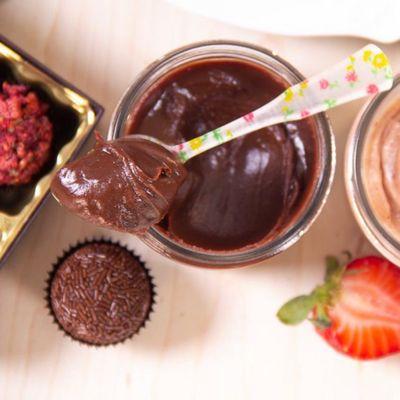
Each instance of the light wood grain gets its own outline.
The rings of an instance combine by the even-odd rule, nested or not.
[[[66,213],[50,199],[0,273],[0,400],[37,399],[252,399],[399,399],[400,357],[364,364],[344,358],[328,348],[312,331],[308,324],[293,330],[280,325],[275,317],[276,310],[287,298],[310,289],[323,275],[323,256],[347,249],[358,255],[373,252],[354,221],[345,196],[342,174],[343,151],[348,129],[362,102],[357,102],[330,112],[337,139],[338,165],[334,187],[324,211],[307,235],[287,252],[254,268],[228,271],[207,271],[180,266],[157,255],[133,237],[114,234],[91,226]],[[0,0],[0,31],[63,76],[91,95],[107,108],[100,129],[106,132],[111,113],[124,90],[140,70],[153,60],[173,48],[198,40],[224,38],[253,42],[274,50],[309,75],[338,60],[365,44],[365,40],[344,38],[292,38],[249,31],[193,15],[160,1],[133,0]],[[70,341],[58,331],[47,314],[43,298],[46,275],[58,254],[76,241],[94,235],[118,238],[143,256],[155,277],[158,295],[156,310],[149,325],[133,340],[119,346],[103,349],[89,348]],[[384,46],[396,68],[400,70],[400,43]]]

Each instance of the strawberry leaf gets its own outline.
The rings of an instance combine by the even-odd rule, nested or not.
[[[329,320],[323,319],[312,319],[310,320],[316,328],[323,329],[329,328],[331,326],[331,322]]]
[[[331,321],[327,313],[327,310],[324,304],[318,303],[316,307],[315,317],[311,319],[311,322],[317,327],[321,329],[323,329],[327,328],[331,326]]]
[[[314,295],[303,295],[296,297],[289,301],[281,307],[277,314],[277,316],[281,322],[290,325],[296,325],[300,323],[306,319],[316,304],[316,299]]]
[[[326,265],[325,282],[328,282],[332,277],[338,270],[340,267],[339,261],[336,257],[332,256],[327,256],[326,259]]]

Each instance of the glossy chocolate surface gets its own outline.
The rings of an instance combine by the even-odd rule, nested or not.
[[[132,137],[119,139],[107,142],[98,135],[96,146],[85,156],[73,162],[69,163],[58,172],[52,182],[51,189],[54,196],[62,205],[81,217],[95,224],[124,232],[136,234],[145,232],[149,227],[160,222],[166,214],[170,207],[178,189],[187,174],[183,165],[177,160],[175,156],[163,147],[151,141]]]
[[[312,187],[316,180],[317,150],[316,128],[313,120],[308,120],[266,128],[215,148],[185,163],[189,175],[180,188],[168,214],[158,227],[176,241],[207,251],[230,251],[257,246],[277,236],[293,219],[296,214],[306,203]],[[168,144],[178,144],[218,127],[259,107],[274,98],[288,86],[287,82],[260,66],[237,60],[211,60],[189,64],[165,76],[151,88],[132,111],[128,134],[140,133],[153,136]]]

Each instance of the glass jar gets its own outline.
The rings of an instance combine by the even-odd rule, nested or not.
[[[354,215],[363,232],[374,247],[383,255],[395,264],[400,265],[400,243],[385,225],[379,218],[368,200],[368,194],[366,188],[366,180],[368,177],[363,170],[363,158],[366,153],[366,146],[374,127],[374,124],[393,106],[394,102],[400,102],[400,76],[396,76],[393,87],[389,92],[382,93],[369,100],[360,112],[354,123],[346,145],[345,164],[345,181],[348,198]]]
[[[151,228],[146,234],[140,237],[146,244],[161,254],[177,261],[196,266],[215,268],[224,268],[244,266],[256,263],[273,256],[283,251],[293,244],[305,233],[316,218],[325,202],[332,182],[335,163],[335,149],[331,126],[325,114],[321,114],[314,117],[317,133],[319,162],[316,181],[311,191],[307,205],[291,224],[280,233],[276,238],[257,247],[238,251],[223,252],[213,251],[204,251],[187,246],[169,237],[156,227]],[[114,112],[109,130],[108,139],[114,139],[125,135],[129,129],[132,109],[139,104],[141,99],[148,89],[167,73],[183,65],[196,61],[210,59],[236,59],[254,63],[271,70],[292,85],[303,80],[303,76],[288,63],[270,51],[260,47],[245,43],[225,41],[212,41],[193,44],[176,50],[166,55],[146,68],[126,91]]]

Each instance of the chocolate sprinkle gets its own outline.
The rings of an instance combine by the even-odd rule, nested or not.
[[[153,300],[153,288],[151,280],[146,269],[139,259],[124,248],[114,243],[100,242],[89,242],[71,250],[60,262],[56,267],[49,283],[49,304],[56,320],[63,330],[73,338],[82,342],[95,345],[106,345],[118,343],[132,336],[144,325],[152,308]]]

